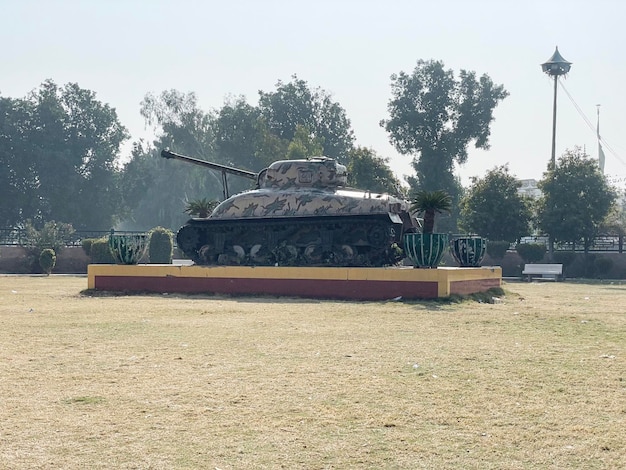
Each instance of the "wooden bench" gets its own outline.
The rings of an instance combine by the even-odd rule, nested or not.
[[[529,283],[533,277],[539,276],[543,279],[549,279],[557,281],[562,277],[563,265],[561,264],[525,264],[522,275],[527,276]]]

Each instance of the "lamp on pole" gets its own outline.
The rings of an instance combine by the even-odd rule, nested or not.
[[[549,60],[541,65],[543,72],[554,78],[553,116],[552,139],[552,146],[551,157],[552,167],[555,168],[556,164],[555,154],[556,132],[557,93],[557,87],[558,77],[562,75],[566,75],[570,70],[572,63],[565,60],[560,54],[557,46],[555,51]]]

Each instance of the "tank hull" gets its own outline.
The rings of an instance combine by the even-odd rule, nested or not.
[[[397,264],[402,258],[402,222],[397,214],[386,214],[294,217],[272,217],[241,219],[191,219],[177,232],[177,244],[187,257],[199,265],[318,266],[383,266]]]
[[[218,219],[248,219],[284,217],[301,218],[319,216],[346,216],[381,214],[387,214],[390,210],[390,205],[396,205],[396,213],[408,211],[409,203],[403,200],[389,195],[349,189],[324,190],[297,187],[278,190],[266,189],[259,189],[247,191],[233,196],[219,204],[212,213],[211,218]]]

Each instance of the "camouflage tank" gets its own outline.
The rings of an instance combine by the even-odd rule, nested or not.
[[[177,233],[177,245],[194,263],[202,265],[270,265],[293,266],[381,266],[397,264],[403,257],[402,234],[418,230],[418,222],[409,212],[410,202],[387,194],[380,194],[348,188],[346,167],[327,157],[315,157],[305,160],[277,160],[259,174],[206,161],[162,150],[161,157],[182,160],[221,172],[225,200],[219,204],[208,218],[191,218]],[[229,196],[227,173],[255,180],[256,189]]]

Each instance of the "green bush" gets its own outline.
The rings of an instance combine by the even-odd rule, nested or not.
[[[563,274],[568,276],[573,275],[568,268],[573,264],[577,257],[577,254],[573,251],[555,251],[553,254],[553,258],[555,262],[563,265]]]
[[[524,261],[526,263],[536,263],[540,261],[544,258],[546,251],[546,245],[539,243],[521,243],[516,245],[516,250],[519,255]]]
[[[74,231],[72,225],[53,221],[46,222],[43,226],[36,226],[32,221],[27,220],[24,226],[24,237],[20,241],[20,245],[26,249],[27,254],[26,263],[31,273],[40,272],[39,258],[42,251],[46,249],[51,249],[56,255],[61,253]]]
[[[564,268],[572,264],[576,258],[577,254],[573,251],[555,251],[553,254],[554,261],[560,264],[563,264]]]
[[[21,244],[23,246],[34,253],[38,257],[42,250],[49,248],[58,253],[65,247],[68,240],[74,232],[74,228],[69,224],[52,221],[47,222],[40,228],[35,227],[32,221],[27,220],[24,227],[25,236]]]
[[[39,264],[41,268],[46,275],[50,275],[52,271],[56,264],[56,256],[55,251],[49,248],[45,248],[40,254],[39,259]]]
[[[510,246],[510,242],[506,241],[488,241],[486,249],[488,255],[495,260],[499,260],[503,259],[506,253]]]
[[[595,263],[598,258],[596,254],[592,253],[587,253],[583,255],[582,268],[582,272],[580,277],[590,278],[594,278],[596,275],[596,265]]]
[[[609,258],[605,257],[599,257],[594,260],[594,270],[595,276],[601,279],[606,279],[607,275],[611,270],[613,266],[613,260]]]
[[[150,233],[149,250],[149,257],[150,263],[157,264],[171,264],[173,255],[173,233],[167,229],[159,226],[152,229]]]
[[[83,250],[87,256],[91,257],[91,249],[93,242],[98,239],[90,238],[86,238],[81,241],[81,245]]]
[[[102,238],[96,239],[91,243],[90,256],[92,264],[116,264],[116,262],[109,246],[108,237],[104,237]]]

